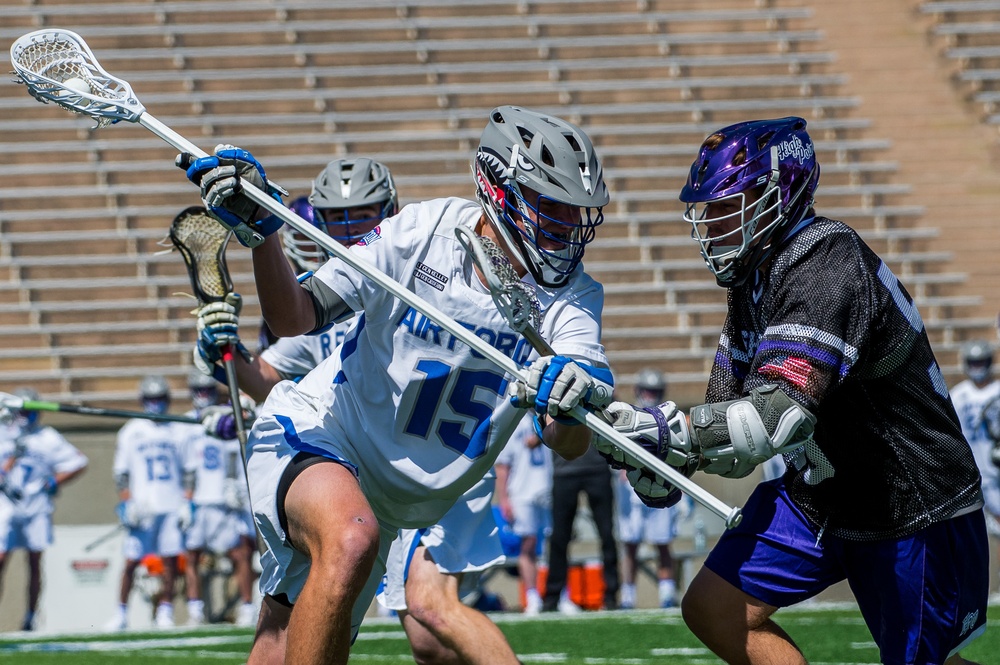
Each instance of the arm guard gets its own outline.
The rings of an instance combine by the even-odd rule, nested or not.
[[[129,489],[129,472],[123,472],[125,473],[116,474],[114,479],[115,479],[116,490],[119,492]]]
[[[703,459],[699,468],[706,472],[733,478],[742,478],[749,474],[755,466],[776,455],[791,451],[805,444],[813,435],[816,419],[807,409],[784,393],[777,385],[769,384],[753,390],[747,397],[727,402],[702,405],[691,409],[691,432],[696,449],[700,451]]]

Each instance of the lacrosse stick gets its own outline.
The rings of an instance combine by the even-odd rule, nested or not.
[[[119,524],[109,531],[85,546],[83,549],[84,552],[90,552],[99,546],[116,536],[120,532],[127,528],[123,525]]]
[[[17,396],[4,393],[0,393],[0,410],[11,413],[19,410],[30,411],[63,412],[97,416],[121,418],[135,418],[161,422],[174,422],[190,424],[200,424],[199,420],[191,417],[168,414],[159,414],[137,411],[110,409],[84,405],[35,400],[25,400]]]
[[[51,28],[39,30],[22,36],[11,46],[11,58],[17,75],[36,99],[43,102],[53,102],[71,111],[92,117],[100,128],[121,121],[137,122],[180,151],[199,157],[208,156],[205,152],[146,112],[127,82],[113,76],[100,67],[89,48],[80,36],[69,31]],[[486,343],[446,314],[387,276],[368,261],[347,250],[319,229],[251,183],[241,181],[242,194],[403,302],[417,310],[517,380],[524,381],[524,371],[510,358]],[[577,407],[571,415],[686,492],[724,520],[729,528],[740,520],[740,510],[728,506],[616,431],[613,427],[582,407]],[[89,87],[89,93],[80,91],[79,87]],[[242,240],[244,231],[237,229],[237,233]]]
[[[540,355],[555,355],[555,351],[537,331],[544,318],[533,286],[526,283],[517,275],[507,256],[493,240],[479,235],[467,227],[460,226],[455,229],[456,237],[470,255],[483,277],[496,306],[513,330],[521,334]],[[633,446],[617,445],[623,450],[634,455],[643,464],[689,494],[724,519],[728,528],[737,525],[742,517],[738,508],[730,508],[692,481],[664,463],[637,444],[620,435],[612,440],[618,445],[623,438]],[[594,415],[579,407],[571,415],[601,434],[606,427],[612,429],[605,414]],[[659,473],[662,467],[669,469],[672,473]],[[674,482],[675,477],[681,477],[686,483]],[[633,453],[633,448],[646,454],[642,456]],[[647,456],[658,463],[653,465],[646,460]],[[585,419],[580,418],[579,409],[587,415]]]
[[[225,249],[231,233],[207,213],[206,208],[195,206],[186,209],[176,216],[171,225],[169,232],[170,239],[180,252],[186,266],[199,307],[209,303],[223,301],[233,288],[225,260]],[[244,457],[247,437],[234,361],[235,344],[229,343],[222,348],[222,360],[229,388],[237,434]]]

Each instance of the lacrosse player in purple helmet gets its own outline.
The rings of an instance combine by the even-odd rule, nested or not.
[[[521,366],[537,355],[502,315],[455,231],[460,225],[497,243],[525,282],[535,287],[544,318],[539,331],[563,357],[535,358],[524,383],[516,383],[516,403],[507,397],[510,379],[489,360],[343,261],[333,259],[300,284],[295,278],[274,235],[253,250],[255,278],[264,315],[276,334],[301,335],[358,313],[358,321],[337,351],[297,384],[283,380],[270,393],[249,435],[248,472],[255,517],[268,550],[262,555],[264,604],[249,662],[345,663],[362,619],[379,584],[397,531],[434,526],[460,497],[485,476],[528,406],[540,412],[544,442],[561,455],[575,459],[589,447],[590,431],[567,416],[576,406],[605,407],[613,390],[600,335],[603,288],[585,273],[581,261],[609,200],[600,163],[586,134],[574,125],[542,113],[506,106],[491,110],[473,165],[480,201],[446,198],[408,205],[352,251]],[[263,167],[246,151],[224,147],[213,156],[194,161],[187,175],[201,186],[203,200],[224,223],[247,222],[266,235],[277,230],[277,223],[241,194],[240,177],[268,189]],[[497,647],[484,636],[476,651],[465,656],[472,663],[496,663]]]
[[[885,664],[964,663],[958,651],[985,630],[989,561],[979,474],[913,300],[887,266],[847,224],[816,215],[812,207],[820,168],[803,118],[791,117],[734,124],[712,134],[703,142],[680,197],[707,266],[728,293],[729,306],[704,404],[690,410],[690,427],[658,426],[677,417],[673,403],[643,409],[615,403],[616,427],[668,460],[695,460],[702,471],[738,479],[775,454],[783,454],[787,469],[782,477],[758,485],[744,506],[742,523],[723,534],[681,602],[684,619],[696,636],[727,663],[806,663],[801,651],[772,618],[777,609],[809,599],[838,581],[848,580]],[[663,501],[674,489],[644,474],[632,473],[633,488],[650,502]]]

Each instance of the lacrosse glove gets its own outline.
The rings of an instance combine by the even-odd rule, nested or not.
[[[138,504],[131,500],[120,501],[116,508],[116,514],[121,524],[127,528],[137,528],[141,522],[143,517],[142,512]]]
[[[240,311],[242,306],[242,300],[239,294],[229,292],[224,300],[207,304],[196,310],[197,318],[196,328],[198,335],[193,354],[194,365],[198,370],[224,384],[227,382],[224,369],[220,365],[224,347],[232,344],[236,350],[247,362],[251,362],[251,356],[240,340],[238,332]]]
[[[593,367],[565,356],[544,356],[534,361],[527,369],[527,375],[524,382],[518,381],[512,387],[512,403],[519,408],[532,408],[539,414],[546,414],[559,422],[567,424],[578,424],[569,414],[579,404],[590,410],[602,410],[610,404],[613,391],[613,377],[609,369]]]
[[[206,433],[213,437],[224,440],[235,439],[237,435],[235,420],[232,405],[218,405],[205,408],[200,413],[201,423]],[[244,405],[243,411],[244,421],[250,424],[255,418],[255,410]]]
[[[23,493],[9,482],[9,479],[6,474],[0,473],[0,493],[8,497],[11,501],[16,502],[20,501],[23,497]]]
[[[243,194],[243,182],[248,182],[283,204],[281,196],[287,196],[288,192],[274,185],[269,184],[263,167],[248,151],[229,145],[221,144],[216,146],[214,155],[193,159],[189,153],[179,154],[175,163],[183,168],[187,164],[186,172],[187,178],[200,187],[203,201],[212,215],[231,230],[243,223],[255,229],[263,236],[271,235],[283,225],[282,220],[273,214],[258,221],[261,206]],[[239,234],[234,234],[240,242],[246,246]]]
[[[187,531],[193,524],[196,507],[192,501],[185,501],[178,511],[177,515],[179,528],[183,531]]]

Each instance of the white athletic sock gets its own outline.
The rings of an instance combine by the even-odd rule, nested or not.
[[[622,608],[631,609],[635,607],[636,599],[636,588],[634,584],[623,583],[620,588],[620,604]]]

